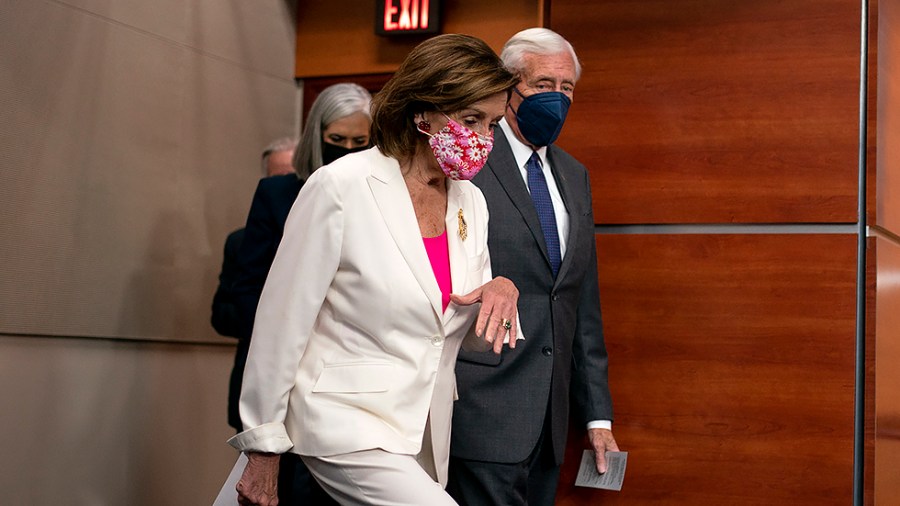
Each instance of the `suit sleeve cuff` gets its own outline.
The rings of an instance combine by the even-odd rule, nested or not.
[[[243,452],[284,453],[291,449],[293,445],[282,423],[268,423],[242,432],[234,436],[228,440],[229,444],[236,449]]]
[[[595,420],[587,423],[587,429],[603,429],[612,430],[612,421],[608,420]]]

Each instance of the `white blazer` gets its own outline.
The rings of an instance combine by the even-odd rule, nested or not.
[[[397,161],[373,149],[346,156],[315,172],[303,187],[287,219],[284,235],[262,292],[243,379],[240,412],[246,430],[228,441],[238,450],[325,456],[376,448],[400,454],[420,454],[429,410],[431,414],[431,445],[435,479],[445,484],[449,455],[450,421],[456,390],[454,362],[464,338],[470,338],[467,348],[486,349],[487,345],[471,331],[481,304],[464,307],[452,304],[442,313],[441,294],[425,249],[411,200]],[[482,193],[470,182],[449,180],[446,222],[453,293],[466,294],[491,279],[487,240],[488,211]],[[460,232],[460,210],[465,222],[465,239]]]

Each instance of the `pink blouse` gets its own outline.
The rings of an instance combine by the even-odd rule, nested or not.
[[[449,258],[449,253],[446,229],[441,235],[429,238],[423,236],[423,242],[439,287],[442,295],[442,310],[445,311],[449,303],[451,290],[451,278]]]

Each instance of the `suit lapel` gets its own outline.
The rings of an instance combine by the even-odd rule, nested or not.
[[[439,317],[442,313],[440,291],[423,243],[409,193],[396,161],[385,157],[384,163],[377,165],[368,179],[368,183],[385,223],[397,246],[418,283],[429,300],[435,312]]]
[[[528,190],[522,177],[521,172],[505,134],[501,128],[494,128],[494,146],[489,156],[487,165],[496,177],[527,225],[539,246],[547,263],[549,269],[549,257],[539,219]]]

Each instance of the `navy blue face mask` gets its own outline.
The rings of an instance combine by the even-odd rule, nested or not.
[[[555,91],[535,93],[526,97],[515,87],[515,92],[522,96],[523,100],[515,112],[519,130],[522,135],[528,142],[537,147],[547,146],[555,141],[559,135],[564,124],[571,101],[564,93]]]

